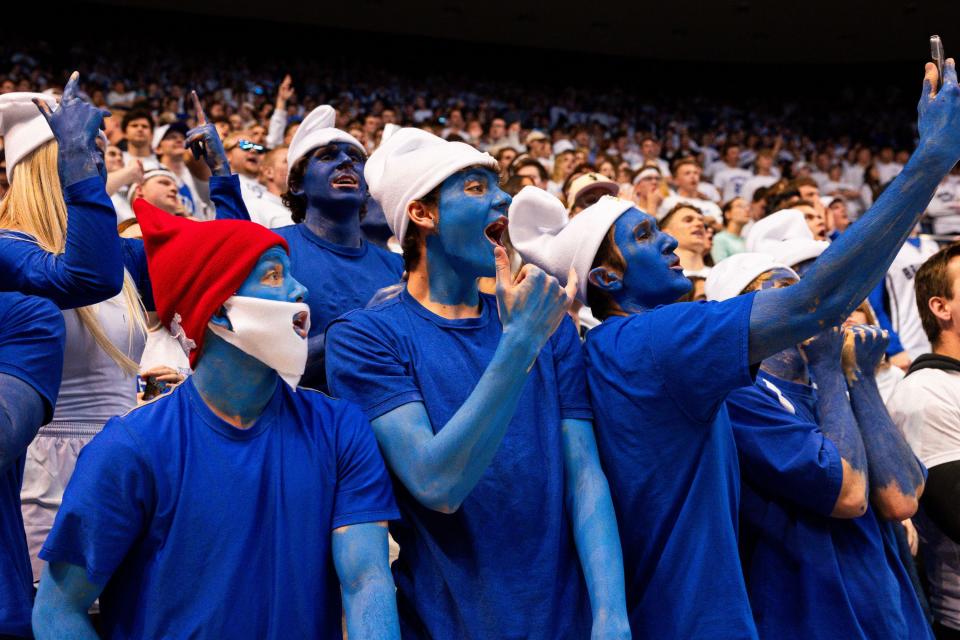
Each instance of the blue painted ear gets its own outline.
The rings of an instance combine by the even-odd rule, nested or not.
[[[225,308],[222,306],[210,317],[210,322],[211,322],[225,329],[232,331],[232,325],[227,317]]]
[[[623,283],[621,275],[605,267],[596,267],[591,270],[588,275],[589,282],[595,286],[608,293],[612,293],[623,289]]]

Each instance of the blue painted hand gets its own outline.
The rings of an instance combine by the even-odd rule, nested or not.
[[[799,345],[801,352],[806,359],[809,366],[813,369],[825,368],[838,369],[841,363],[841,353],[844,342],[844,330],[840,327],[830,327]]]
[[[196,91],[191,91],[191,97],[194,105],[197,122],[197,126],[187,132],[185,146],[193,152],[195,158],[203,158],[213,175],[224,177],[231,175],[230,168],[223,145],[215,126],[207,121],[206,117]]]
[[[937,86],[938,74],[936,66],[932,63],[926,63],[922,95],[918,104],[918,130],[921,139],[920,145],[926,147],[952,165],[960,158],[960,90],[954,59],[947,60],[944,66],[943,86],[938,92],[933,88]]]
[[[104,118],[110,115],[109,111],[97,108],[79,96],[79,74],[75,71],[69,78],[58,106],[52,111],[46,103],[34,99],[33,101],[49,125],[58,143],[58,167],[63,188],[98,174],[106,181],[106,172],[103,154],[97,143]]]
[[[496,272],[496,287],[499,313],[505,336],[515,335],[530,346],[533,359],[561,323],[575,297],[578,285],[576,272],[571,268],[566,287],[561,287],[558,280],[533,265],[525,265],[514,279],[511,275],[510,266],[506,251],[502,246],[495,247]]]
[[[843,352],[843,362],[844,372],[848,381],[874,376],[877,367],[882,360],[889,342],[889,338],[886,331],[871,325],[858,325],[846,329]]]

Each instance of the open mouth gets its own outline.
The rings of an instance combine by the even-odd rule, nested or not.
[[[302,338],[307,338],[309,322],[309,314],[305,311],[297,312],[293,317],[293,323],[294,331]]]
[[[331,182],[332,186],[337,189],[355,189],[359,188],[359,178],[355,174],[349,173],[345,173],[335,177]]]
[[[672,254],[668,261],[668,265],[670,269],[682,272],[683,268],[680,264],[679,258],[676,254]]]
[[[502,216],[495,221],[487,226],[484,230],[484,234],[491,243],[497,246],[503,246],[502,237],[507,228],[508,220],[505,216]]]

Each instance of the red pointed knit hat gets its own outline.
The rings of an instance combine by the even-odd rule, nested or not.
[[[229,297],[233,296],[248,276],[262,254],[271,247],[279,246],[289,253],[288,245],[283,238],[259,224],[237,220],[194,221],[172,215],[152,205],[143,199],[137,199],[132,205],[142,231],[147,261],[157,312],[161,321],[189,352],[190,367],[195,367],[201,351],[207,325],[211,317]]]

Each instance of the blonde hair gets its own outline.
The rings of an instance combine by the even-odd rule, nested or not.
[[[15,230],[30,235],[39,247],[53,254],[64,253],[68,218],[57,169],[57,142],[49,141],[33,151],[16,164],[15,177],[10,183],[8,192],[0,203],[0,228]],[[139,372],[139,364],[131,359],[108,339],[97,316],[97,304],[75,309],[83,326],[91,333],[99,347],[105,351],[127,374],[134,375]],[[128,324],[128,351],[133,343],[134,331],[146,332],[145,312],[135,286],[129,274],[125,273],[122,291],[130,320]]]

